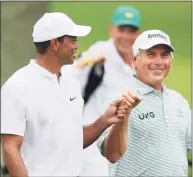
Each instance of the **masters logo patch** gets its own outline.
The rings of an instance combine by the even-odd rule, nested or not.
[[[133,14],[129,12],[126,12],[125,15],[127,18],[132,18],[133,16]]]

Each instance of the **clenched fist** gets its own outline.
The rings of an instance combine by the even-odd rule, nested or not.
[[[129,91],[124,94],[123,94],[121,98],[117,100],[109,106],[109,107],[101,117],[101,119],[104,125],[108,126],[107,127],[113,124],[119,123],[123,121],[128,115],[131,111],[142,99],[130,91]]]
[[[131,91],[126,92],[125,94],[123,94],[122,98],[124,98],[124,100],[125,104],[128,106],[128,109],[126,110],[130,111],[135,107],[141,102],[142,98],[138,96]]]

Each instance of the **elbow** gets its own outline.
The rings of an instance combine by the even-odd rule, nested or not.
[[[121,151],[116,153],[114,152],[115,153],[106,154],[106,156],[105,156],[107,160],[111,163],[115,163],[121,159],[121,158],[124,154],[126,150],[127,149],[125,149]]]
[[[2,155],[4,159],[8,159],[13,156],[16,156],[14,155],[18,153],[19,155],[20,153],[20,148],[19,148],[16,146],[11,145],[7,143],[3,143],[2,146]]]
[[[10,155],[14,154],[12,152],[12,151],[11,147],[6,146],[8,145],[3,145],[2,148],[2,153],[4,160],[10,157]]]
[[[111,156],[113,157],[108,157],[107,160],[111,163],[116,163],[119,159],[120,161],[120,157],[118,156]]]

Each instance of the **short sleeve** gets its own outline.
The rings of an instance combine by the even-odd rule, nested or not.
[[[191,117],[191,111],[188,106],[187,115],[186,113],[187,117],[187,121],[186,134],[185,141],[186,139],[186,148],[189,153],[193,152],[192,151],[192,143],[191,128],[191,120],[192,122]]]
[[[119,90],[114,92],[113,92],[108,95],[107,98],[104,103],[103,109],[101,114],[103,114],[110,105],[124,94],[124,91]],[[97,143],[97,145],[101,153],[102,153],[102,145],[104,140],[108,135],[109,130],[110,132],[111,127],[110,127],[104,131],[102,135],[98,138]]]
[[[26,128],[25,109],[21,101],[22,97],[21,91],[15,86],[9,83],[8,83],[4,85],[1,90],[1,134],[12,134],[22,136],[24,136],[25,128]]]

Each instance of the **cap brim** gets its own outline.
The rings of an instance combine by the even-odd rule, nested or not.
[[[91,30],[91,27],[90,26],[86,26],[76,25],[76,28],[71,32],[65,35],[73,36],[78,37],[80,37],[85,36],[89,34]]]
[[[142,50],[146,50],[151,48],[157,45],[164,45],[168,46],[171,50],[173,53],[175,51],[174,47],[168,44],[168,43],[161,42],[159,43],[151,43],[144,45],[146,46],[141,47]]]
[[[126,25],[133,26],[137,28],[141,28],[139,27],[141,26],[134,21],[130,20],[122,20],[118,21],[112,24],[118,26]]]

